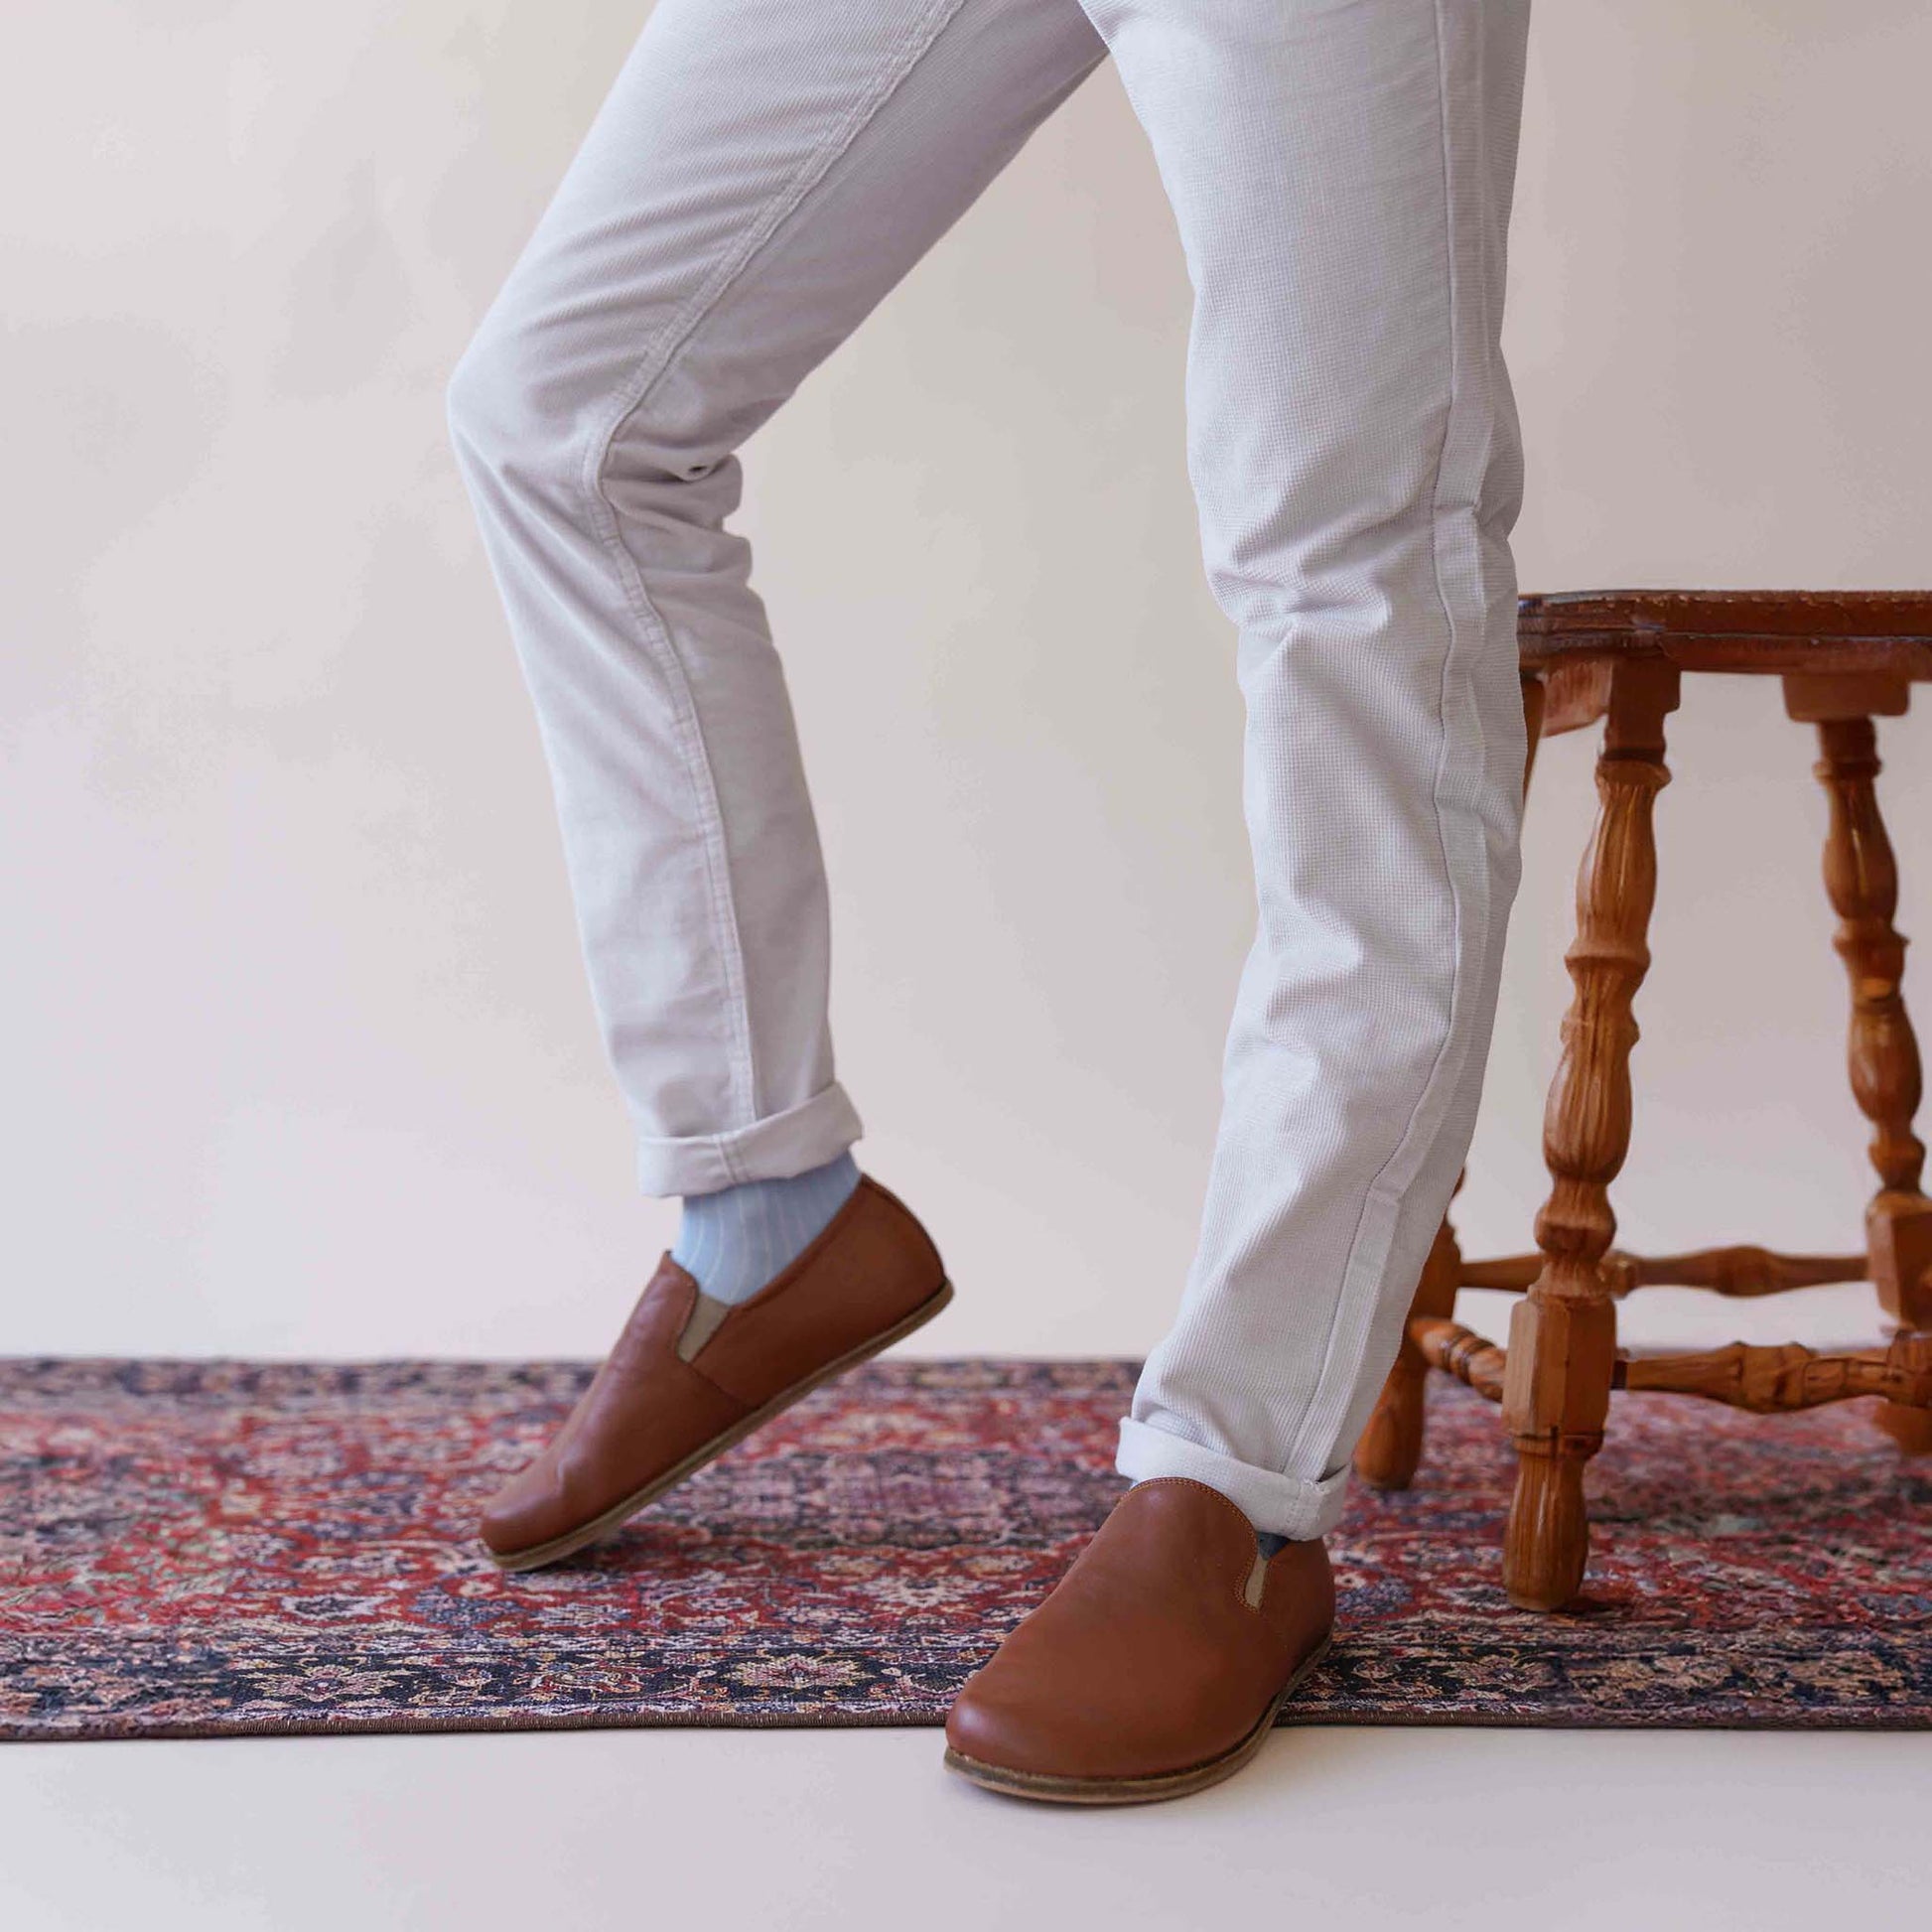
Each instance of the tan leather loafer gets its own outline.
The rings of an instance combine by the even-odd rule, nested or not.
[[[1229,1777],[1255,1755],[1284,1703],[1325,1653],[1333,1620],[1334,1590],[1325,1549],[1319,1541],[1287,1545],[1271,1560],[1260,1558],[1252,1525],[1237,1506],[1203,1483],[1163,1477],[1129,1489],[1059,1585],[962,1690],[948,1718],[945,1765],[989,1789],[1030,1799],[1092,1804],[1145,1802],[1184,1795]]]
[[[733,1308],[704,1295],[694,1278],[665,1254],[611,1354],[550,1445],[489,1502],[481,1521],[481,1538],[495,1563],[509,1571],[553,1564],[601,1538],[821,1383],[891,1345],[934,1316],[952,1298],[938,1253],[913,1214],[889,1190],[863,1176],[856,1190],[813,1243],[752,1300]]]

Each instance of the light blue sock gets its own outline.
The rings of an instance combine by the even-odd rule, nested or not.
[[[684,1197],[681,1226],[671,1250],[671,1258],[695,1278],[706,1295],[732,1306],[748,1301],[775,1277],[822,1231],[857,1187],[861,1173],[849,1151],[823,1166],[791,1177],[747,1182],[707,1194]]]

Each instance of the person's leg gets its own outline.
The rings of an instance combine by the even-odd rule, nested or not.
[[[1086,0],[1154,146],[1196,291],[1188,376],[1190,460],[1212,589],[1238,629],[1237,668],[1248,709],[1245,791],[1260,913],[1224,1059],[1224,1104],[1200,1237],[1177,1323],[1150,1358],[1120,1439],[1119,1469],[1136,1481],[1063,1583],[963,1692],[949,1721],[950,1764],[985,1783],[1026,1796],[1119,1800],[1174,1795],[1240,1767],[1323,1642],[1333,1599],[1319,1538],[1338,1516],[1348,1456],[1395,1349],[1400,1321],[1471,1134],[1515,882],[1524,743],[1508,536],[1521,491],[1518,428],[1498,346],[1528,0]]]
[[[737,450],[949,226],[1105,51],[1073,0],[660,0],[587,139],[451,381],[452,431],[540,720],[593,992],[617,1076],[636,1127],[644,1191],[691,1196],[832,1163],[860,1134],[859,1116],[835,1079],[827,1019],[827,913],[821,857],[784,683],[742,539],[725,527],[742,491]]]
[[[725,526],[741,494],[737,450],[957,217],[1044,117],[1105,55],[1075,0],[659,0],[608,102],[450,384],[451,425],[539,716],[594,996],[638,1140],[642,1187],[687,1198],[687,1225],[651,1280],[610,1359],[555,1439],[485,1506],[481,1534],[497,1562],[516,1570],[554,1561],[598,1538],[823,1379],[930,1318],[951,1295],[936,1250],[907,1210],[849,1162],[860,1119],[835,1078],[826,1015],[827,919],[822,864],[782,673],[740,538]]]
[[[1089,0],[1160,160],[1197,291],[1188,379],[1191,463],[1213,590],[1238,628],[1238,671],[1248,710],[1245,792],[1260,910],[1224,1060],[1224,1105],[1197,1252],[1176,1325],[1152,1355],[1122,1433],[1120,1467],[1130,1477],[1192,1476],[1229,1495],[1264,1531],[1312,1538],[1336,1520],[1348,1458],[1396,1348],[1400,1322],[1472,1133],[1517,864],[1524,742],[1508,533],[1519,507],[1522,458],[1498,335],[1529,7],[1515,0]]]

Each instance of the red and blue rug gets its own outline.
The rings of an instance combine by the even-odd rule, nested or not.
[[[814,1396],[586,1556],[546,1574],[499,1576],[469,1536],[479,1502],[541,1443],[585,1382],[584,1367],[423,1363],[360,1365],[62,1361],[0,1364],[0,1736],[62,1738],[624,1725],[937,1725],[957,1685],[1056,1578],[1120,1491],[1110,1452],[1135,1372],[1126,1362],[890,1362],[866,1367]],[[1587,1599],[1571,1614],[1544,1617],[1510,1609],[1496,1576],[1511,1465],[1492,1408],[1437,1377],[1428,1456],[1414,1491],[1386,1496],[1358,1486],[1334,1546],[1341,1587],[1341,1638],[1285,1723],[1924,1727],[1932,1719],[1932,1573],[1926,1531],[1932,1469],[1903,1461],[1855,1404],[1770,1422],[1669,1397],[1619,1397],[1610,1444],[1590,1467],[1595,1535]]]

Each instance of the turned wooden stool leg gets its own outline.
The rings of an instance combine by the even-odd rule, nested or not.
[[[1582,1470],[1602,1442],[1615,1364],[1615,1308],[1601,1263],[1616,1228],[1607,1191],[1628,1151],[1632,1112],[1629,1058],[1637,1034],[1631,1005],[1649,964],[1646,934],[1657,883],[1652,807],[1666,782],[1664,719],[1678,704],[1678,670],[1664,661],[1619,662],[1611,673],[1604,741],[1596,769],[1599,815],[1578,879],[1576,937],[1565,958],[1576,989],[1563,1028],[1563,1054],[1545,1112],[1544,1152],[1554,1186],[1535,1226],[1543,1269],[1512,1318],[1502,1408],[1518,1451],[1517,1482],[1505,1538],[1503,1582],[1513,1602],[1538,1610],[1563,1607],[1582,1587],[1588,1539]]]
[[[1397,1356],[1354,1454],[1354,1469],[1366,1482],[1385,1489],[1405,1489],[1413,1480],[1421,1460],[1424,1439],[1428,1363],[1405,1327]],[[1461,1274],[1461,1256],[1452,1226],[1447,1215],[1439,1228],[1410,1309],[1410,1320],[1423,1315],[1451,1317]]]
[[[1854,1094],[1874,1129],[1868,1152],[1880,1184],[1866,1213],[1868,1270],[1895,1333],[1932,1334],[1932,1202],[1921,1189],[1925,1150],[1912,1131],[1922,1087],[1919,1049],[1900,990],[1906,940],[1894,929],[1898,883],[1895,856],[1878,806],[1874,781],[1880,768],[1873,716],[1904,712],[1910,687],[1897,677],[1792,677],[1785,680],[1787,710],[1794,719],[1817,724],[1822,756],[1815,768],[1831,802],[1823,871],[1827,890],[1840,921],[1834,942],[1848,970],[1853,995],[1848,1057]],[[1932,1452],[1932,1412],[1886,1402],[1879,1407],[1879,1426],[1909,1451]]]
[[[1428,1364],[1409,1335],[1406,1324],[1398,1353],[1353,1457],[1355,1472],[1374,1486],[1390,1489],[1408,1488],[1419,1467],[1424,1442]],[[1409,1320],[1422,1316],[1451,1317],[1460,1282],[1462,1259],[1449,1214],[1445,1214],[1410,1308]],[[1541,736],[1545,689],[1541,674],[1526,670],[1521,677],[1527,739],[1524,784],[1526,794]],[[1463,1184],[1458,1175],[1455,1191]]]

